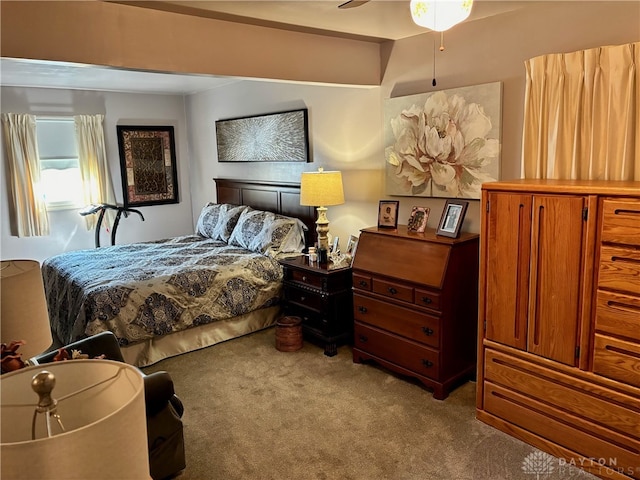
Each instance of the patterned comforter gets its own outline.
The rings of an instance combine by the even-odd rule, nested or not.
[[[49,258],[43,262],[42,269],[52,329],[64,344],[107,330],[113,331],[122,346],[208,323],[230,318],[279,303],[282,287],[282,269],[275,259],[234,246],[197,235],[188,235],[163,241],[131,244],[68,252]]]

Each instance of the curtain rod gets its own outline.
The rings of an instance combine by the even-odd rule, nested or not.
[[[69,115],[61,116],[54,116],[48,115],[44,116],[36,115],[36,121],[54,121],[61,122],[59,121],[73,122],[74,120],[73,116],[67,116]]]

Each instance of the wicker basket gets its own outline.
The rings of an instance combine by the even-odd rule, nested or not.
[[[287,352],[295,351],[301,349],[303,345],[302,326],[302,322],[300,317],[292,316],[284,316],[276,322],[276,349],[280,351]]]

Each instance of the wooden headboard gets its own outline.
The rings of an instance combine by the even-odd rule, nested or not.
[[[269,211],[291,217],[299,218],[307,228],[305,241],[307,246],[313,245],[317,240],[317,236],[315,220],[315,211],[313,207],[300,205],[300,185],[295,183],[264,181],[251,181],[228,179],[214,179],[216,186],[216,195],[217,203],[225,203],[250,206],[255,209]]]

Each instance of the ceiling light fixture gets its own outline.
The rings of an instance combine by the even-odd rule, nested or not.
[[[410,10],[413,21],[418,25],[440,33],[440,51],[444,51],[444,47],[443,32],[468,18],[471,12],[474,0],[411,0],[410,5]],[[435,44],[434,47],[434,62],[433,67],[434,73],[432,83],[434,87],[436,86],[435,71]]]
[[[439,32],[443,32],[466,19],[470,14],[474,0],[433,0],[429,1],[411,0],[410,4],[410,8],[413,21],[418,25]]]

